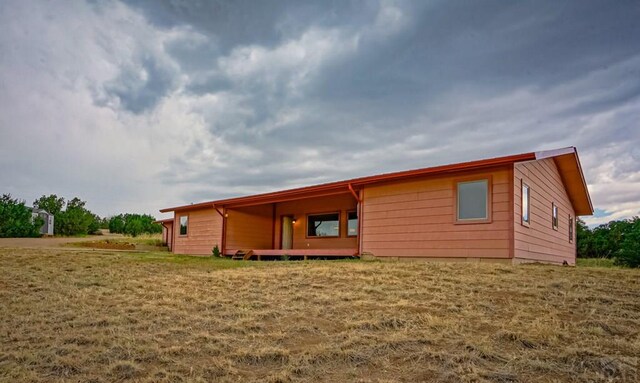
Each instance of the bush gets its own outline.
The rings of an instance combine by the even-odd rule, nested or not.
[[[40,236],[40,229],[44,223],[41,217],[33,218],[31,209],[25,206],[25,202],[12,198],[10,194],[4,194],[0,199],[0,237],[36,237]]]
[[[96,216],[87,209],[85,208],[86,202],[76,197],[71,200],[67,201],[66,208],[65,210],[60,212],[55,216],[54,231],[57,234],[69,236],[92,234],[93,232],[97,231],[98,227],[96,221]]]
[[[640,220],[636,217],[633,223],[632,229],[624,233],[620,245],[620,249],[615,253],[614,263],[619,266],[633,267],[635,268],[640,267]]]
[[[580,258],[605,258],[610,259],[618,257],[629,257],[629,251],[633,252],[632,245],[622,245],[626,241],[633,241],[633,232],[637,232],[640,222],[640,218],[636,217],[632,219],[613,221],[600,225],[592,230],[581,220],[577,219],[577,256]],[[628,246],[626,250],[622,250],[624,246]]]
[[[141,234],[154,234],[162,232],[162,227],[160,224],[154,223],[155,218],[149,215],[131,214],[120,214],[110,218],[108,226],[111,233],[117,233],[130,235],[135,237]]]
[[[217,244],[213,247],[212,252],[213,257],[220,257],[221,255],[221,253],[218,244]]]

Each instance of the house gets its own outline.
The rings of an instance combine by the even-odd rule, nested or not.
[[[32,221],[39,217],[43,220],[43,224],[39,231],[41,235],[50,236],[54,236],[54,215],[42,209],[32,207],[31,209]]]
[[[397,260],[450,260],[511,263],[538,262],[574,265],[576,256],[575,224],[577,216],[592,215],[593,208],[576,149],[570,148],[535,152],[365,177],[293,189],[167,208],[159,211],[173,214],[173,218],[162,222],[173,253],[210,255],[216,244],[224,255],[247,259],[262,259],[281,256],[300,257],[363,256]]]

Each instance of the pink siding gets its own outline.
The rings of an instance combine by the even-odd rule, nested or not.
[[[511,255],[511,228],[513,217],[511,196],[512,184],[511,167],[502,167],[489,170],[461,173],[366,187],[364,191],[364,201],[362,219],[363,253],[370,253],[378,257],[461,258],[475,258],[508,259]],[[491,186],[492,206],[490,223],[455,224],[455,194],[457,181],[465,177],[491,178]]]
[[[272,249],[273,227],[272,220],[273,214],[273,204],[249,207],[226,209],[228,216],[226,224],[226,254],[234,253],[236,250],[263,249]]]
[[[357,237],[348,237],[346,233],[347,231],[347,213],[350,211],[355,211],[357,203],[354,197],[350,194],[341,194],[339,195],[305,199],[287,202],[278,203],[276,207],[275,244],[275,248],[280,248],[281,215],[290,215],[296,218],[293,231],[293,249],[327,249],[331,248],[340,249],[345,249],[349,248],[358,249]],[[307,214],[322,213],[333,213],[340,212],[340,238],[306,238],[306,218]]]
[[[213,247],[217,244],[222,247],[222,217],[212,208],[185,212],[176,212],[174,221],[175,225],[173,232],[174,240],[174,245],[173,252],[180,254],[211,255]],[[186,215],[189,217],[188,224],[188,232],[186,236],[180,236],[180,216]]]
[[[566,260],[570,265],[575,265],[576,252],[575,237],[572,244],[569,240],[569,216],[573,217],[575,226],[575,213],[566,191],[566,190],[553,158],[514,164],[514,236],[515,262],[522,262],[535,261],[557,263],[561,264]],[[523,226],[521,220],[521,185],[522,179],[530,188],[530,201],[531,215],[529,227]],[[552,202],[559,207],[559,220],[558,229],[554,230],[552,226]]]

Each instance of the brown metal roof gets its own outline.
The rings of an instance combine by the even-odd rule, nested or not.
[[[384,182],[396,181],[418,177],[498,166],[551,157],[573,155],[576,163],[572,169],[577,166],[580,171],[582,190],[574,185],[567,191],[576,194],[575,201],[579,204],[582,215],[592,214],[591,204],[580,167],[575,148],[570,147],[551,151],[526,153],[453,164],[375,175],[316,185],[228,199],[214,200],[199,203],[161,209],[160,212],[183,211],[204,208],[212,208],[216,206],[234,207],[281,202],[289,200],[311,197],[349,193],[349,187],[357,189],[365,185]],[[569,171],[572,166],[564,166],[561,171]],[[587,213],[587,204],[591,210]]]

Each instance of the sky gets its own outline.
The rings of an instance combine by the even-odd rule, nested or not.
[[[0,192],[31,202],[45,193],[86,200],[88,209],[102,216],[126,212],[150,213],[161,219],[160,208],[402,170],[576,145],[597,214],[584,220],[591,225],[640,214],[640,1],[326,1],[178,1],[0,1]]]

